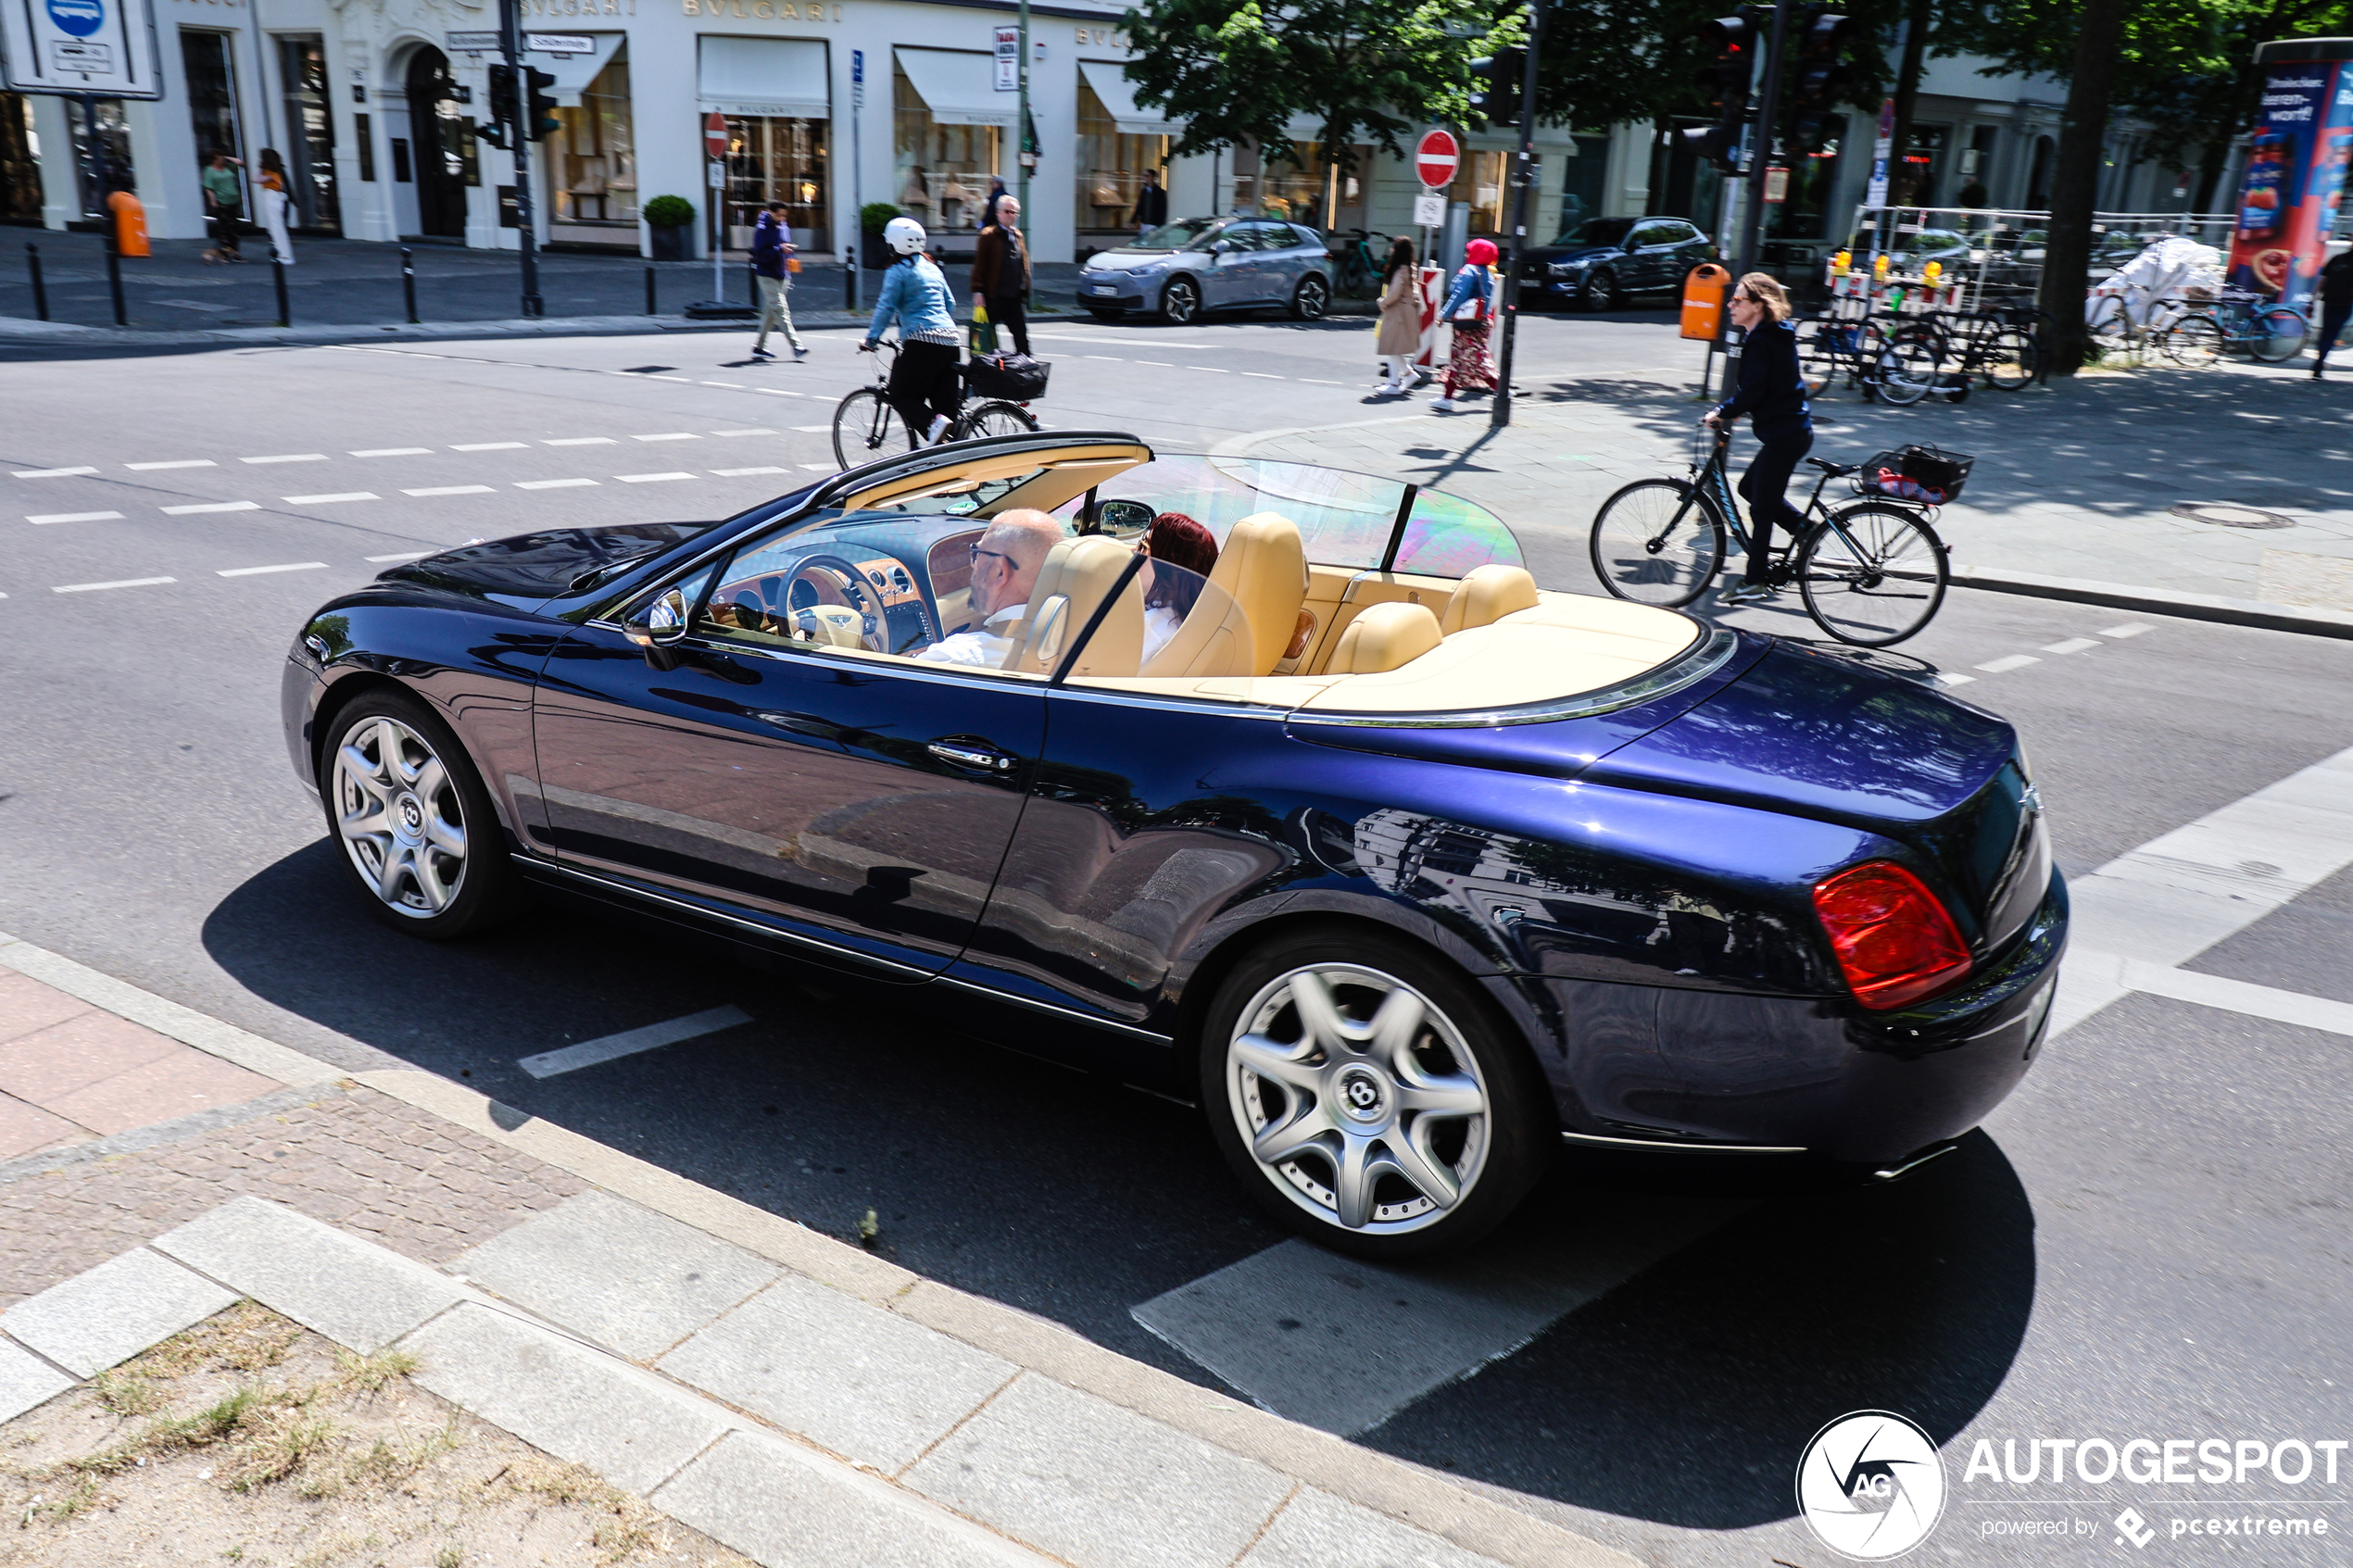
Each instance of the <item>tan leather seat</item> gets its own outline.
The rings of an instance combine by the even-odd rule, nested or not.
[[[1354,618],[1344,631],[1326,672],[1333,674],[1370,674],[1394,670],[1439,646],[1442,639],[1440,621],[1426,605],[1394,600],[1370,607]]]
[[[1063,540],[1051,547],[1041,568],[1002,669],[1038,676],[1051,676],[1135,555],[1130,546],[1101,535]],[[1132,579],[1090,640],[1073,675],[1133,676],[1140,663],[1143,630],[1141,582]]]
[[[1466,629],[1491,624],[1505,614],[1534,608],[1540,603],[1538,587],[1531,574],[1524,569],[1491,562],[1477,569],[1463,578],[1448,602],[1439,624],[1442,635],[1449,635]]]
[[[1262,511],[1234,524],[1199,599],[1176,634],[1141,672],[1145,676],[1253,677],[1270,675],[1294,636],[1308,582],[1302,544],[1296,525],[1277,513]]]

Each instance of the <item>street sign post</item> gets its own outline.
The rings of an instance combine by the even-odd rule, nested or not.
[[[1512,420],[1513,385],[1521,257],[1541,170],[1534,142],[1538,107],[1540,57],[1541,54],[1546,5],[1541,0],[1529,0],[1526,45],[1523,53],[1517,146],[1513,155],[1512,202],[1495,314],[1502,331],[1496,363],[1496,387],[1491,407],[1491,427],[1503,428]]]
[[[714,111],[705,115],[704,132],[707,154],[713,158],[723,158],[728,151],[729,134],[724,114]]]
[[[862,166],[860,116],[865,94],[864,51],[851,50],[851,107],[852,186],[848,235],[843,246],[846,307],[854,312],[860,308],[859,285],[862,241]]]
[[[445,47],[450,53],[463,53],[473,56],[498,51],[500,44],[500,36],[497,30],[474,30],[471,31],[449,31],[445,35]]]
[[[596,42],[589,35],[534,32],[526,35],[525,46],[528,51],[566,57],[577,55],[590,55],[596,52]]]
[[[708,180],[711,215],[713,281],[712,302],[724,303],[725,299],[723,256],[725,236],[724,189],[726,182],[725,156],[729,149],[729,133],[724,114],[713,110],[704,117],[704,137],[709,157]]]
[[[538,285],[535,194],[529,149],[534,136],[532,101],[535,93],[533,69],[523,65],[524,39],[521,18],[521,0],[500,0],[500,54],[515,85],[511,111],[515,118],[509,129],[509,148],[513,166],[522,290],[522,312],[526,319],[544,316],[545,304]]]
[[[1452,184],[1460,164],[1460,148],[1456,137],[1441,128],[1424,132],[1415,150],[1415,169],[1421,182],[1428,190],[1440,191]]]
[[[145,0],[46,0],[44,4],[0,5],[0,84],[17,93],[148,100],[161,99],[165,88],[156,62],[153,19]]]
[[[1414,199],[1414,223],[1417,228],[1441,228],[1445,220],[1446,199],[1443,193],[1429,192],[1416,195]]]
[[[1020,30],[1018,26],[999,26],[994,29],[994,89],[999,92],[1018,92],[1020,88]]]

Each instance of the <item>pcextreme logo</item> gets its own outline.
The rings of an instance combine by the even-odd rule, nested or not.
[[[1798,1510],[1819,1540],[1842,1556],[1874,1562],[1901,1556],[1929,1536],[1942,1515],[1946,1497],[1946,1479],[1938,1449],[1920,1427],[1904,1417],[1883,1411],[1864,1411],[1839,1417],[1820,1429],[1804,1449],[1795,1474]]]

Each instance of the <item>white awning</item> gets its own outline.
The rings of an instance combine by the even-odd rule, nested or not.
[[[560,107],[580,107],[583,94],[601,69],[623,49],[626,35],[619,32],[585,34],[597,45],[593,54],[559,56],[532,51],[523,57],[526,64],[552,74],[556,79],[551,94]]]
[[[999,94],[994,87],[994,60],[987,54],[901,47],[895,50],[896,59],[927,108],[935,124],[1013,127],[1017,100],[1014,94]]]
[[[1078,63],[1085,82],[1102,105],[1119,132],[1126,134],[1177,136],[1183,134],[1183,127],[1166,120],[1158,110],[1141,108],[1134,99],[1134,84],[1126,81],[1118,63],[1081,59]]]
[[[698,95],[702,110],[749,117],[829,119],[831,112],[827,45],[823,41],[705,36],[699,39]]]

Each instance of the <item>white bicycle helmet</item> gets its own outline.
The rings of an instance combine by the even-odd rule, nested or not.
[[[926,232],[921,223],[911,218],[901,216],[889,220],[884,230],[885,243],[901,257],[914,256],[924,250],[927,238]]]

